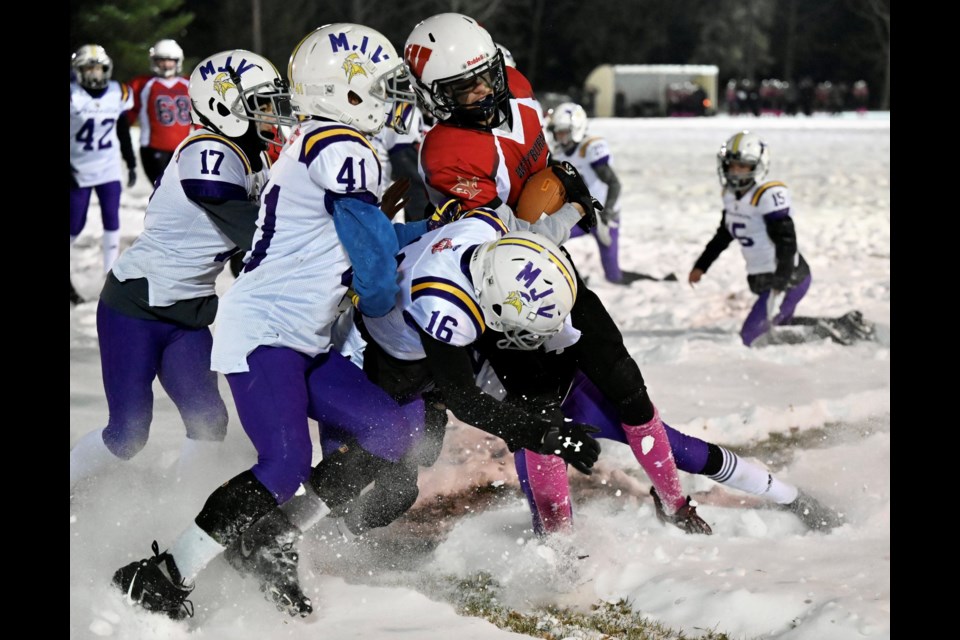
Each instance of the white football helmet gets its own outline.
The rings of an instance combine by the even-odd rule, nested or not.
[[[85,88],[95,90],[106,87],[111,78],[112,70],[112,60],[102,46],[94,44],[82,45],[72,56],[71,65],[77,82]]]
[[[256,124],[258,136],[267,142],[276,143],[282,135],[282,128],[276,139],[273,135],[277,128],[296,126],[297,120],[292,114],[289,91],[286,82],[272,63],[258,54],[245,50],[237,49],[217,53],[200,62],[190,76],[189,92],[191,100],[193,117],[195,122],[213,129],[230,138],[242,137],[248,130],[251,122]],[[270,131],[264,131],[260,125],[269,126]]]
[[[584,109],[578,104],[571,102],[564,102],[549,111],[546,118],[547,124],[547,129],[561,147],[565,147],[582,142],[586,134],[588,122],[588,117]]]
[[[449,120],[463,126],[490,130],[502,123],[508,111],[506,103],[510,96],[506,78],[504,56],[487,31],[472,18],[458,13],[443,13],[431,17],[421,22],[415,27],[406,41],[404,59],[413,78],[413,89],[423,110],[439,120]],[[479,102],[469,105],[460,104],[457,99],[475,87],[478,79],[483,80],[493,92]]]
[[[484,243],[476,247],[470,261],[470,272],[478,300],[487,327],[505,334],[505,339],[498,342],[499,347],[533,351],[562,329],[565,320],[571,311],[577,295],[577,281],[573,266],[558,246],[544,236],[528,231],[506,233],[500,240]]]
[[[748,189],[756,182],[762,181],[769,169],[769,156],[767,146],[758,135],[747,131],[742,131],[734,135],[723,144],[717,156],[717,170],[721,185],[734,191],[742,191]],[[734,161],[750,164],[754,166],[750,172],[734,174],[730,172],[730,164]]]
[[[503,45],[499,43],[495,43],[497,47],[503,56],[504,60],[504,64],[509,67],[516,68],[516,63],[514,58],[509,50]]]
[[[303,38],[291,54],[288,69],[294,112],[303,116],[317,116],[348,124],[367,134],[376,134],[383,126],[392,103],[413,102],[416,97],[402,86],[407,80],[407,73],[402,60],[389,40],[376,30],[361,25],[349,23],[338,23],[320,27]]]
[[[149,51],[149,55],[151,62],[151,69],[155,75],[166,78],[170,78],[181,73],[184,56],[182,48],[173,39],[160,39]],[[159,60],[174,60],[176,64],[174,68],[167,68],[159,66]]]

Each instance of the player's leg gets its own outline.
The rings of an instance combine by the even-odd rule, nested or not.
[[[186,428],[186,437],[183,443],[177,471],[180,480],[195,481],[216,470],[218,458],[222,451],[220,444],[226,436],[228,417],[227,409],[218,389],[218,375],[210,369],[210,355],[212,347],[212,335],[208,327],[194,329],[178,328],[163,352],[159,373],[159,379],[163,387],[177,407]]]
[[[89,203],[92,192],[92,188],[89,187],[83,188],[71,186],[70,191],[69,210],[70,208],[70,246],[72,248],[76,239],[80,234],[85,226]],[[78,304],[84,302],[83,298],[76,290],[71,279],[71,304]]]
[[[122,187],[119,180],[95,186],[95,188],[100,206],[103,226],[102,246],[103,254],[104,273],[108,273],[119,255],[120,228],[119,213]]]
[[[128,317],[100,301],[97,311],[97,328],[103,381],[109,413],[107,428],[87,433],[71,451],[71,488],[79,481],[97,474],[108,466],[133,458],[146,445],[152,420],[153,402],[152,383],[157,374],[161,351],[168,332],[174,330],[170,324]]]

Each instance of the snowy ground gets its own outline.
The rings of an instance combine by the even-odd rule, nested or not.
[[[624,187],[621,266],[659,276],[676,272],[679,283],[639,281],[625,289],[604,282],[591,238],[570,241],[569,249],[618,322],[665,420],[676,428],[749,455],[844,513],[849,523],[829,534],[807,532],[791,514],[759,508],[756,500],[697,477],[681,476],[715,535],[691,537],[657,522],[648,493],[650,484],[626,446],[607,441],[593,478],[574,477],[576,532],[554,548],[535,542],[509,457],[500,457],[502,446],[467,426],[451,424],[441,461],[422,473],[419,509],[472,486],[500,487],[491,507],[473,509],[433,527],[422,522],[398,521],[360,547],[331,546],[321,528],[305,537],[300,573],[317,609],[308,620],[287,619],[264,602],[252,581],[240,579],[219,558],[200,575],[193,597],[197,616],[182,624],[129,610],[107,584],[115,568],[148,555],[152,539],[169,546],[215,486],[253,463],[255,455],[238,424],[226,382],[220,386],[231,412],[230,431],[218,459],[190,484],[176,484],[172,471],[184,433],[178,414],[158,384],[151,442],[133,461],[82,486],[70,500],[70,638],[334,638],[487,639],[517,637],[481,619],[456,615],[448,582],[488,572],[499,585],[498,603],[523,612],[549,604],[585,610],[596,601],[627,599],[635,611],[692,636],[712,629],[734,638],[837,639],[890,638],[890,124],[888,114],[817,118],[597,119],[589,133],[608,137]],[[717,262],[694,291],[685,276],[719,222],[720,202],[714,157],[722,141],[744,127],[760,133],[771,147],[771,175],[791,187],[800,247],[813,272],[813,284],[798,314],[835,316],[855,308],[879,324],[881,341],[844,347],[828,342],[750,350],[742,346],[736,333],[754,299],[747,289],[743,260],[734,244]],[[95,301],[71,310],[70,444],[107,422],[95,328]],[[88,224],[73,253],[73,279],[82,295],[94,299],[102,283],[99,208],[93,203]],[[122,197],[122,247],[129,246],[141,229],[148,190],[144,177]],[[574,548],[589,557],[570,566],[557,560],[561,548]],[[232,280],[226,273],[219,283],[224,290]]]

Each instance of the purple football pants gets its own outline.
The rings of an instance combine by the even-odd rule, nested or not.
[[[218,390],[216,373],[210,370],[212,336],[209,328],[191,329],[163,321],[134,318],[118,312],[100,301],[97,310],[97,327],[103,380],[109,412],[109,420],[102,437],[109,450],[121,459],[130,459],[144,447],[148,439],[153,413],[153,381],[157,378],[179,411],[186,428],[187,437],[197,440],[222,441],[225,437],[228,419],[227,410]]]
[[[596,241],[602,266],[606,279],[612,282],[620,282],[622,279],[622,273],[619,265],[618,256],[618,251],[619,227],[610,227],[611,241],[610,246],[605,246],[597,239],[596,232],[596,228],[592,229],[590,233]],[[588,234],[578,226],[574,226],[571,231],[570,239]]]
[[[115,231],[119,229],[119,214],[121,190],[121,184],[119,180],[90,187],[70,187],[70,233],[71,237],[79,236],[85,226],[92,191],[96,190],[101,212],[103,228],[107,231]]]
[[[617,409],[582,372],[577,371],[570,391],[562,404],[563,415],[575,422],[593,425],[601,430],[593,437],[608,439],[628,444]],[[677,431],[664,422],[664,426],[678,470],[698,475],[706,465],[709,451],[707,442]],[[521,488],[525,494],[532,513],[534,530],[541,534],[544,530],[529,482],[529,476],[522,450],[517,450],[514,457]]]
[[[401,405],[368,379],[362,370],[335,350],[312,357],[288,348],[260,346],[247,356],[249,372],[227,374],[241,423],[257,451],[258,459],[251,471],[281,504],[290,499],[311,473],[312,447],[308,418],[318,421],[323,434],[324,446],[327,451],[352,438],[367,452],[396,463],[422,437],[425,413],[423,401],[419,398]]]
[[[812,276],[809,275],[796,286],[787,290],[777,314],[773,317],[772,324],[767,317],[767,305],[771,291],[765,291],[759,295],[744,323],[740,332],[744,346],[749,346],[758,338],[769,331],[772,326],[781,325],[789,321],[794,315],[797,305],[807,292],[812,281]]]

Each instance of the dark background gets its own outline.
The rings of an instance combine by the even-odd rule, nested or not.
[[[709,64],[718,65],[720,89],[731,79],[751,78],[755,83],[767,78],[797,81],[805,77],[817,82],[852,83],[862,79],[869,85],[869,109],[889,110],[889,68],[890,0],[445,0],[323,2],[316,0],[115,0],[108,6],[101,0],[72,0],[70,4],[70,53],[84,43],[102,44],[114,60],[114,79],[123,81],[149,70],[148,49],[158,38],[175,38],[185,51],[184,76],[207,55],[235,47],[261,52],[284,73],[290,53],[299,40],[315,28],[332,22],[356,22],[375,28],[391,39],[399,53],[414,25],[435,13],[453,11],[470,15],[483,24],[497,42],[506,46],[538,92],[554,91],[576,94],[589,72],[600,64]]]

